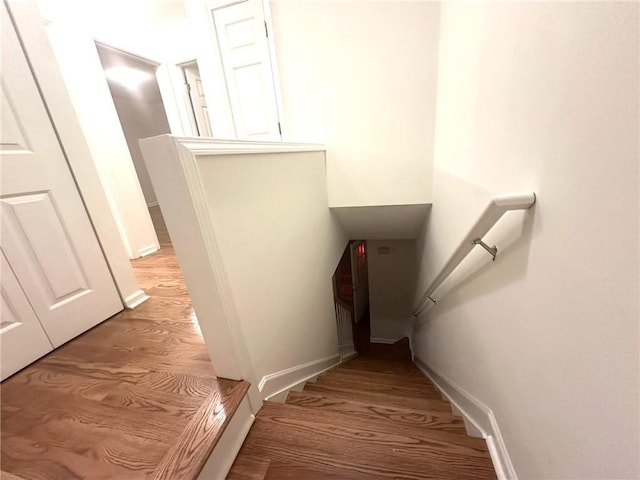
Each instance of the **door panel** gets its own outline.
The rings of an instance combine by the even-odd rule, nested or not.
[[[9,264],[3,251],[0,248],[0,273],[2,280],[0,288],[1,299],[0,324],[0,338],[1,342],[0,355],[0,372],[2,380],[53,349],[52,346],[20,286],[18,281]]]
[[[201,79],[197,66],[191,65],[184,67],[185,78],[189,87],[189,92],[190,100],[194,113],[200,137],[211,137],[213,136],[211,127]]]
[[[271,66],[263,10],[259,0],[249,0],[242,3],[214,10],[213,17],[234,120],[239,138],[246,139],[280,139],[278,116],[274,82]]]
[[[122,305],[107,265],[69,168],[6,10],[4,3],[2,9],[2,70],[0,74],[0,88],[2,96],[2,128],[0,132],[0,215],[2,219],[2,235],[0,242],[6,262],[54,347],[58,346],[121,310]],[[12,344],[13,339],[2,334],[3,348],[20,349]]]

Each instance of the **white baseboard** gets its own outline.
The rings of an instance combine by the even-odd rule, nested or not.
[[[124,301],[125,307],[128,309],[133,309],[135,308],[150,298],[144,291],[140,289],[127,297]]]
[[[156,244],[152,244],[142,248],[138,251],[139,257],[143,257],[149,255],[158,251],[160,246]]]
[[[197,480],[205,480],[222,479],[226,478],[228,473],[231,468],[255,418],[253,414],[247,397],[245,396],[229,422],[197,478]]]
[[[503,480],[517,480],[517,476],[501,434],[492,410],[461,387],[445,377],[438,374],[416,356],[413,361],[418,367],[440,390],[447,398],[452,405],[452,409],[459,411],[465,419],[465,424],[469,421],[471,430],[475,429],[479,433],[485,438],[498,479]]]
[[[334,355],[296,366],[264,376],[258,384],[258,389],[261,393],[263,398],[266,400],[285,391],[289,390],[295,386],[339,364],[340,362],[340,354]]]

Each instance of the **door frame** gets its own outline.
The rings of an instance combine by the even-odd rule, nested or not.
[[[197,59],[203,84],[205,97],[208,105],[215,105],[216,109],[210,108],[210,120],[214,138],[223,139],[238,139],[237,133],[228,93],[221,55],[216,35],[216,29],[211,11],[251,0],[185,0],[187,16],[196,29],[197,40]],[[262,8],[263,18],[268,32],[267,43],[269,54],[270,67],[273,78],[276,109],[281,130],[281,142],[288,139],[284,113],[281,88],[274,36],[274,31],[269,0],[254,0],[260,2]]]
[[[51,60],[55,57],[37,7],[34,0],[4,0],[26,54],[31,70],[73,176],[115,283],[123,305],[128,308],[134,308],[149,298],[139,286],[136,280],[103,184],[84,136],[61,72],[56,62]]]

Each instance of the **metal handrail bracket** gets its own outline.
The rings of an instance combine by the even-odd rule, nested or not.
[[[516,210],[525,210],[531,208],[536,202],[536,193],[532,193],[498,195],[493,197],[481,215],[426,290],[414,308],[413,315],[417,317],[425,312],[435,304],[436,300],[433,295],[437,289],[473,249],[477,244],[485,249],[495,260],[498,250],[497,246],[489,247],[482,239],[507,211]]]

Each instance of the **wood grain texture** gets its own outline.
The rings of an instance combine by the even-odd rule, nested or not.
[[[300,392],[290,391],[287,400],[287,404],[319,409],[325,411],[331,411],[344,413],[354,417],[378,419],[397,424],[445,431],[462,434],[466,433],[464,423],[461,418],[447,412],[430,412],[422,410],[416,410],[378,405],[362,402],[350,401],[330,396],[325,396],[308,392]]]
[[[228,476],[229,480],[260,479],[278,480],[297,479],[314,480],[327,479],[495,479],[495,473],[484,440],[467,436],[462,420],[452,414],[449,404],[437,398],[432,398],[435,388],[410,361],[397,360],[408,356],[395,345],[382,355],[383,346],[378,347],[367,357],[359,357],[329,371],[313,383],[307,383],[302,392],[290,392],[285,405],[265,401]]]
[[[122,312],[54,351],[2,383],[1,456],[3,479],[10,474],[26,479],[146,479],[152,477],[160,465],[172,464],[178,458],[179,464],[200,462],[210,452],[224,425],[219,412],[234,412],[246,390],[246,383],[216,378],[167,232],[158,208],[151,210],[161,246],[160,252],[132,262],[139,284],[152,298],[135,309]],[[171,478],[196,478],[186,476]]]
[[[196,479],[221,435],[225,424],[229,422],[249,388],[249,383],[244,381],[240,382],[229,381],[229,386],[221,392],[214,391],[196,413],[171,449],[156,468],[151,477],[154,480]]]

